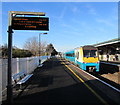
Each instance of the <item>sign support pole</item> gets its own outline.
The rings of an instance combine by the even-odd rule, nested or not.
[[[12,105],[13,101],[13,94],[12,79],[12,32],[13,34],[12,28],[13,30],[12,23],[13,14],[14,16],[19,15],[32,15],[41,16],[45,16],[45,13],[41,12],[27,12],[13,11],[9,11],[9,18],[8,31],[7,30],[8,34],[8,64],[7,79],[7,104],[8,104]]]
[[[8,73],[7,71],[8,75],[7,73],[8,78],[7,89],[7,102],[8,104],[12,104],[13,99],[12,86],[12,77],[11,79],[12,75],[12,32],[13,34],[11,23],[12,15],[10,11],[9,13],[9,21],[8,32],[7,30],[8,34]]]

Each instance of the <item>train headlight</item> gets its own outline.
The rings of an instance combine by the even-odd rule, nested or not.
[[[100,61],[96,62],[96,63],[100,63],[98,62]]]

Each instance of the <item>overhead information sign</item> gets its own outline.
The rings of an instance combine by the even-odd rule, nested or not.
[[[48,31],[49,29],[49,18],[45,17],[13,17],[12,20],[12,29],[17,30],[39,30]]]

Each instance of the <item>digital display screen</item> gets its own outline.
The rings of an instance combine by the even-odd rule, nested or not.
[[[49,29],[49,18],[45,17],[13,17],[12,20],[12,29],[17,30],[39,30],[48,31]]]

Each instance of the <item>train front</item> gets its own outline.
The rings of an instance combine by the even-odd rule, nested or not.
[[[83,51],[83,69],[89,72],[99,72],[99,62],[98,53],[98,49],[93,46],[84,46],[82,47]]]

